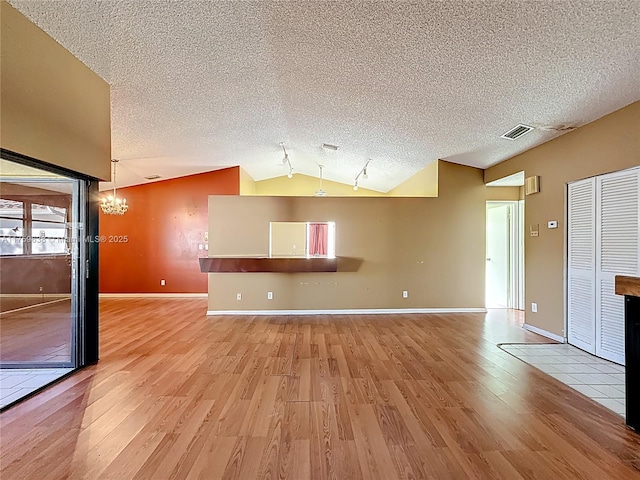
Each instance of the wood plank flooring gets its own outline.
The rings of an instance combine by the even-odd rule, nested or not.
[[[71,345],[72,329],[71,298],[64,298],[58,299],[50,299],[46,302],[11,311],[5,311],[0,314],[0,362],[69,362],[71,358]],[[4,298],[3,305],[20,305],[20,299]]]
[[[640,479],[640,435],[628,430],[619,416],[497,348],[499,342],[549,342],[518,327],[518,318],[508,318],[506,313],[445,315],[240,317],[205,317],[206,299],[110,299],[101,301],[101,361],[50,387],[40,394],[0,414],[0,478],[5,479],[255,479],[509,479]]]

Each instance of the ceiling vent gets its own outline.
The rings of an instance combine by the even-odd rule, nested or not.
[[[322,144],[322,148],[323,148],[328,150],[337,151],[339,147],[335,145],[324,143]]]
[[[501,138],[503,138],[511,140],[515,140],[520,137],[528,133],[534,129],[533,127],[526,125],[522,124],[518,124],[518,125],[514,127],[502,135],[501,134]]]
[[[148,180],[153,180],[161,178],[161,176],[156,174],[155,174],[153,175],[143,177]]]

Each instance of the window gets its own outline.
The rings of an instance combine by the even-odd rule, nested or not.
[[[270,222],[269,253],[270,257],[322,257],[335,258],[335,222]]]
[[[331,258],[335,257],[335,222],[309,222],[307,225],[307,255],[313,257],[327,257]]]
[[[24,253],[24,206],[23,202],[9,200],[7,199],[0,199],[0,255],[19,255]]]
[[[67,209],[33,203],[31,206],[31,254],[62,254],[66,253],[67,247],[66,223]]]
[[[28,200],[20,201],[4,198],[0,200],[0,255],[39,255],[66,254],[68,250],[67,219],[68,208],[32,202]]]

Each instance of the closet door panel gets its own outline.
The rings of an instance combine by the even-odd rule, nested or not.
[[[590,353],[595,353],[595,300],[594,296],[595,286],[595,199],[595,179],[588,179],[568,185],[568,311],[568,342]]]
[[[601,176],[597,178],[596,213],[597,217],[596,246],[596,355],[624,365],[624,298],[614,294],[614,283],[615,275],[628,275],[635,276],[639,274],[640,247],[638,239],[639,227],[639,170],[635,169]]]

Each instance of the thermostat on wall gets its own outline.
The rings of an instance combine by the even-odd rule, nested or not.
[[[548,221],[548,228],[550,229],[554,229],[558,227],[558,222],[556,221]]]

